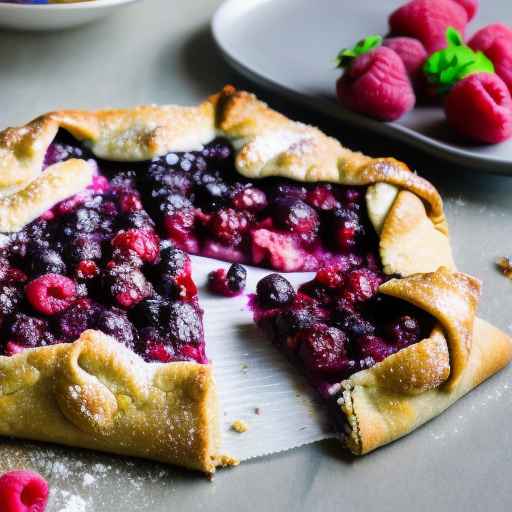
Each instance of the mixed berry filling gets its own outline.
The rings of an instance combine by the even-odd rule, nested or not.
[[[98,170],[89,189],[58,204],[17,233],[1,236],[0,259],[0,353],[9,355],[34,347],[74,341],[86,328],[99,329],[150,361],[170,361],[191,360],[203,363],[207,362],[203,335],[202,314],[198,304],[197,291],[191,276],[190,257],[170,240],[161,239],[150,216],[143,207],[141,195],[137,188],[135,167],[89,160]],[[88,151],[60,136],[48,149],[45,166],[74,157],[88,158]]]
[[[258,283],[256,293],[251,302],[257,324],[287,356],[303,368],[309,380],[325,399],[336,398],[340,390],[340,382],[357,371],[371,367],[392,354],[429,336],[434,322],[428,314],[405,302],[378,293],[379,286],[388,278],[375,268],[361,267],[346,271],[336,267],[327,267],[319,270],[313,280],[304,284],[296,291],[284,277],[278,274],[269,274]]]
[[[240,176],[235,170],[233,149],[225,139],[216,139],[198,152],[169,153],[152,161],[129,163],[105,161],[96,158],[82,145],[62,131],[46,153],[45,167],[72,158],[86,159],[95,170],[93,182],[87,190],[61,202],[17,233],[0,235],[0,353],[13,354],[30,347],[73,341],[87,328],[98,328],[151,361],[193,360],[206,363],[202,318],[188,254],[198,254],[232,262],[228,272],[222,269],[210,275],[209,288],[216,293],[233,297],[244,290],[246,275],[241,263],[248,263],[281,271],[318,270],[318,275],[309,295],[320,310],[325,311],[328,298],[343,284],[354,281],[354,287],[344,300],[355,303],[367,300],[376,289],[380,267],[377,237],[367,218],[364,198],[365,188],[301,183],[275,178],[251,181]],[[272,290],[260,291],[262,308],[283,307],[283,296],[290,296],[289,315],[294,316],[296,306],[308,293],[296,294],[284,285],[276,290],[275,281]],[[342,372],[362,364],[348,349]],[[343,343],[340,326],[331,325],[335,352]],[[369,357],[379,350],[375,341],[367,344]],[[314,362],[314,356],[303,356]]]

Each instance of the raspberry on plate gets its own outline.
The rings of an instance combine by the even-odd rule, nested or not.
[[[379,47],[370,52],[360,55],[353,61],[337,83],[337,95],[340,102],[352,110],[362,113],[379,120],[388,121],[396,120],[412,109],[415,103],[415,95],[405,67],[403,62],[396,52],[389,48]]]
[[[487,49],[498,39],[504,38],[512,42],[512,28],[502,23],[494,23],[484,27],[475,33],[469,41],[468,44],[473,50],[486,52]]]
[[[512,135],[512,99],[505,83],[496,74],[488,73],[477,73],[469,76],[460,81],[455,85],[447,96],[445,102],[445,112],[449,123],[461,134],[475,141],[492,144],[504,141]]]
[[[479,8],[479,0],[454,0],[457,4],[461,5],[465,10],[467,14],[468,18],[468,22],[472,20],[475,16]]]
[[[421,69],[428,55],[422,43],[417,39],[409,37],[390,37],[383,40],[383,46],[387,47],[395,51],[402,60],[409,76],[414,82],[417,82],[421,76]]]
[[[485,51],[486,56],[493,62],[496,74],[500,77],[507,86],[512,95],[512,39],[502,37],[496,39]]]
[[[453,0],[412,0],[396,10],[390,15],[389,22],[392,35],[407,36],[419,39],[423,44],[429,54],[445,47],[445,37],[446,29],[451,26],[463,34],[468,20],[468,15],[464,7]]]

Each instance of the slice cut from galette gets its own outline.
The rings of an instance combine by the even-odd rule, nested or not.
[[[95,112],[67,111],[49,113],[20,128],[9,128],[0,134],[0,400],[0,434],[140,456],[212,473],[218,465],[236,462],[220,454],[215,387],[205,348],[202,318],[188,253],[263,266],[280,271],[319,270],[317,280],[285,305],[261,302],[262,317],[295,315],[294,307],[312,308],[313,332],[332,346],[325,363],[329,376],[316,378],[314,344],[301,343],[312,355],[302,356],[324,396],[342,399],[349,425],[359,425],[349,436],[362,452],[372,449],[362,434],[359,397],[364,389],[363,404],[371,405],[369,386],[356,380],[362,375],[391,389],[408,380],[417,418],[438,413],[428,402],[429,394],[459,387],[472,363],[482,370],[467,385],[467,389],[503,365],[510,356],[507,338],[487,326],[488,346],[480,345],[472,331],[477,285],[472,278],[455,273],[441,199],[433,186],[394,159],[374,159],[350,151],[315,128],[288,120],[249,94],[228,87],[197,107],[152,106]],[[432,272],[444,283],[437,294],[422,294],[423,302],[398,292],[399,300],[379,300],[376,291],[393,296],[395,287],[436,279],[417,272]],[[353,316],[340,326],[329,298],[349,282],[355,287],[341,298]],[[348,346],[352,328],[368,338],[364,350]],[[376,441],[373,447],[397,436],[395,431]],[[340,345],[346,345],[347,356],[342,362],[338,355]],[[370,301],[368,317],[358,306]],[[388,328],[394,333],[391,340],[381,338]],[[420,380],[424,368],[433,378]],[[447,392],[447,400],[458,398],[456,392]],[[427,361],[441,361],[432,371]],[[414,347],[421,347],[425,365]],[[388,422],[385,413],[374,421]],[[406,372],[398,383],[392,376]],[[422,421],[412,418],[410,429]],[[390,276],[409,278],[388,281]]]

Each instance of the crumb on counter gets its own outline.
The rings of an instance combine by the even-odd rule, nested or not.
[[[234,421],[231,426],[232,430],[233,430],[239,433],[243,433],[247,431],[249,427],[247,423],[243,420],[238,419]]]
[[[497,261],[497,265],[501,270],[503,273],[507,278],[512,280],[512,259],[510,258],[504,257],[500,257]]]
[[[257,406],[254,410],[254,412],[256,415],[260,415],[261,413],[261,409],[258,407]]]

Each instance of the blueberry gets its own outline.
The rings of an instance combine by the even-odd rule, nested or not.
[[[286,183],[280,183],[272,188],[271,193],[272,197],[276,199],[280,198],[299,199],[305,199],[307,194],[307,190],[304,186]]]
[[[154,176],[153,180],[169,191],[175,192],[184,195],[188,195],[193,187],[193,183],[188,172],[178,170],[174,170],[171,172],[163,172]]]
[[[300,330],[312,327],[316,321],[316,318],[311,308],[303,307],[294,307],[292,306],[276,317],[275,321],[277,330],[280,336],[285,337]]]
[[[66,246],[65,251],[66,256],[74,262],[78,262],[84,260],[97,260],[101,259],[102,255],[101,243],[90,236],[84,235],[72,239]]]
[[[205,146],[202,152],[203,157],[204,157],[211,162],[222,162],[228,159],[233,156],[233,151],[228,141],[224,139],[216,139],[209,144]]]
[[[189,199],[182,195],[177,193],[171,193],[167,194],[161,203],[160,202],[159,210],[161,214],[171,214],[177,211],[185,209],[192,208],[193,206],[192,202]]]
[[[76,211],[69,215],[64,224],[63,229],[63,235],[68,237],[77,235],[80,233],[93,233],[99,229],[101,222],[101,218],[99,214],[96,210],[88,208],[78,208]]]
[[[133,349],[135,341],[135,334],[133,326],[124,312],[117,308],[113,307],[113,308],[104,310],[100,312],[96,321],[96,328],[113,337],[118,341],[128,347]]]
[[[333,312],[332,319],[334,324],[346,332],[351,336],[355,338],[372,335],[375,333],[376,328],[371,322],[365,319],[358,313],[349,311],[345,309],[338,309]]]
[[[235,263],[230,266],[226,275],[226,280],[228,288],[233,291],[236,292],[242,291],[245,287],[246,283],[247,273],[246,269],[242,265]]]
[[[27,314],[18,313],[15,317],[14,321],[10,327],[10,337],[16,342],[27,347],[35,347],[40,345],[45,335],[47,324],[44,320],[26,315]]]
[[[33,252],[31,260],[31,271],[34,278],[44,274],[54,273],[55,274],[66,274],[66,265],[59,253],[54,250],[48,249],[44,249]]]
[[[18,307],[21,301],[23,295],[22,291],[14,286],[6,285],[0,285],[0,313],[3,315],[10,315],[14,313]]]
[[[167,329],[169,334],[173,340],[178,346],[186,344],[198,344],[202,339],[203,335],[201,318],[199,313],[195,307],[188,303],[179,301],[170,304],[167,310]]]
[[[132,170],[128,170],[126,171],[120,171],[113,175],[110,181],[110,184],[113,188],[132,189],[135,187],[136,181],[136,172]]]
[[[57,331],[63,341],[67,341],[70,342],[76,340],[85,330],[94,326],[100,308],[96,305],[87,300],[78,300],[66,310],[60,314],[56,320]]]
[[[155,224],[147,212],[143,210],[138,210],[133,212],[119,216],[117,220],[117,229],[129,229],[134,228],[139,229],[143,228],[150,229],[154,228]]]
[[[162,275],[176,277],[187,270],[190,265],[190,258],[185,252],[173,246],[169,246],[161,250],[160,255],[161,260],[157,268],[158,272]]]
[[[284,306],[290,304],[295,299],[295,293],[293,288],[289,281],[280,275],[273,273],[275,274],[270,274],[259,281],[256,290],[258,299],[261,306],[266,307],[271,307]]]
[[[131,315],[136,325],[142,328],[145,327],[152,327],[159,328],[162,324],[162,320],[165,310],[169,306],[168,302],[160,297],[156,297],[152,298],[146,299],[136,305],[132,310]]]

